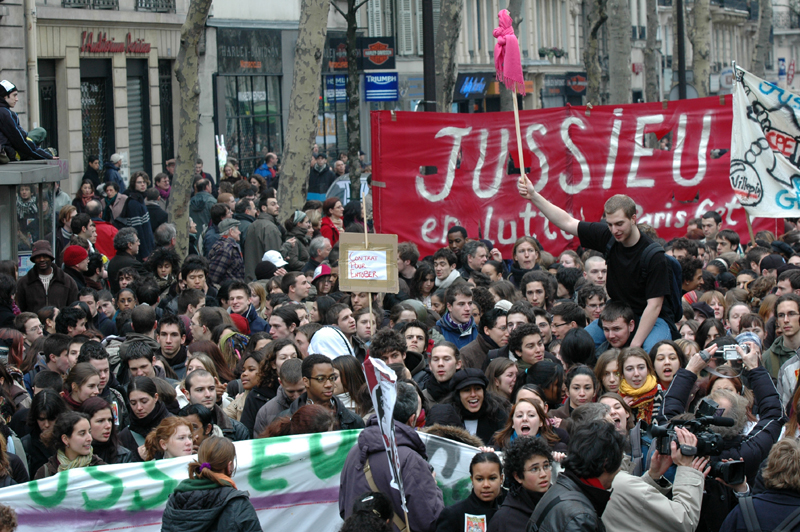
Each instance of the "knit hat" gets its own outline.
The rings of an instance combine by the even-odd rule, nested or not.
[[[45,240],[40,240],[35,242],[33,246],[32,251],[30,258],[32,260],[38,256],[43,255],[47,256],[51,258],[51,260],[55,260],[52,250],[51,244]]]
[[[0,83],[0,97],[5,97],[14,92],[18,91],[17,87],[14,84],[7,80],[2,80]]]
[[[742,346],[745,342],[752,342],[757,345],[761,350],[762,346],[762,343],[760,338],[754,333],[750,331],[745,331],[736,336],[736,342]]]
[[[222,234],[234,227],[238,227],[240,225],[240,221],[236,219],[232,218],[226,218],[219,223],[218,228],[219,233]]]
[[[230,312],[230,316],[234,324],[240,333],[246,335],[250,336],[250,329],[248,320],[243,316],[234,312]]]
[[[64,250],[63,259],[65,266],[71,267],[75,266],[84,260],[88,257],[88,253],[86,249],[80,246],[76,245],[71,245]]]

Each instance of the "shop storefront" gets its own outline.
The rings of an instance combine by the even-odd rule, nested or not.
[[[283,142],[282,109],[282,39],[280,30],[218,28],[216,32],[218,72],[215,76],[215,134],[223,135],[228,155],[238,159],[241,173],[249,176],[261,164],[266,153],[282,154]]]
[[[163,170],[163,161],[173,157],[175,152],[172,99],[174,80],[172,69],[180,44],[179,25],[174,29],[155,29],[131,27],[106,28],[86,25],[65,26],[63,20],[39,19],[39,37],[38,60],[40,87],[40,113],[42,124],[48,131],[51,143],[69,163],[71,183],[61,183],[65,190],[72,192],[77,188],[90,156],[98,156],[102,162],[108,162],[113,153],[123,153],[123,177],[127,178],[135,171],[144,171],[151,175]]]

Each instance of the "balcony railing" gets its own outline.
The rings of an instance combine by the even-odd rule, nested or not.
[[[62,0],[62,7],[75,8],[97,9],[106,10],[115,10],[119,9],[119,4],[118,0]]]
[[[773,12],[773,27],[777,29],[800,29],[800,15],[790,12]]]
[[[147,11],[163,13],[175,13],[175,0],[137,0],[136,5],[136,10],[141,11]]]

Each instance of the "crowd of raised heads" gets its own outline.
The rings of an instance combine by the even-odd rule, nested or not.
[[[190,208],[193,229],[188,255],[178,255],[175,227],[159,218],[172,175],[136,173],[126,191],[113,179],[95,184],[60,210],[55,250],[46,238],[31,242],[32,269],[21,275],[11,261],[0,261],[0,487],[45,478],[72,468],[193,456],[187,478],[170,498],[164,517],[164,530],[175,530],[199,504],[219,504],[239,530],[261,530],[255,510],[233,480],[236,441],[364,428],[342,471],[339,507],[345,530],[400,530],[406,521],[388,467],[363,368],[366,357],[382,359],[398,376],[398,400],[393,414],[412,531],[524,530],[530,520],[541,530],[573,530],[562,521],[572,514],[585,530],[743,530],[744,517],[736,502],[747,496],[764,530],[783,521],[779,505],[800,506],[800,389],[797,384],[800,356],[800,234],[788,220],[780,236],[762,230],[748,244],[713,211],[686,223],[687,236],[664,241],[656,229],[637,223],[627,201],[611,198],[604,222],[576,222],[524,192],[556,226],[575,233],[574,249],[552,254],[533,236],[522,236],[506,253],[458,225],[449,229],[446,246],[422,257],[415,242],[401,242],[397,247],[398,293],[345,292],[339,286],[339,235],[372,229],[358,202],[309,200],[301,209],[283,214],[270,177],[241,176],[234,165],[217,184],[199,163]],[[470,464],[472,493],[448,507],[428,463],[420,431],[480,448]],[[132,227],[126,217],[138,212],[146,223]]]

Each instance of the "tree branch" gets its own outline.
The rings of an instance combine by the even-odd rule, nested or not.
[[[330,3],[335,9],[337,11],[347,20],[347,14],[344,12],[343,12],[341,8],[339,8],[338,4],[337,6],[334,0],[331,0]]]
[[[356,5],[355,6],[353,9],[354,13],[356,11],[368,2],[370,0],[363,0],[362,2]]]

